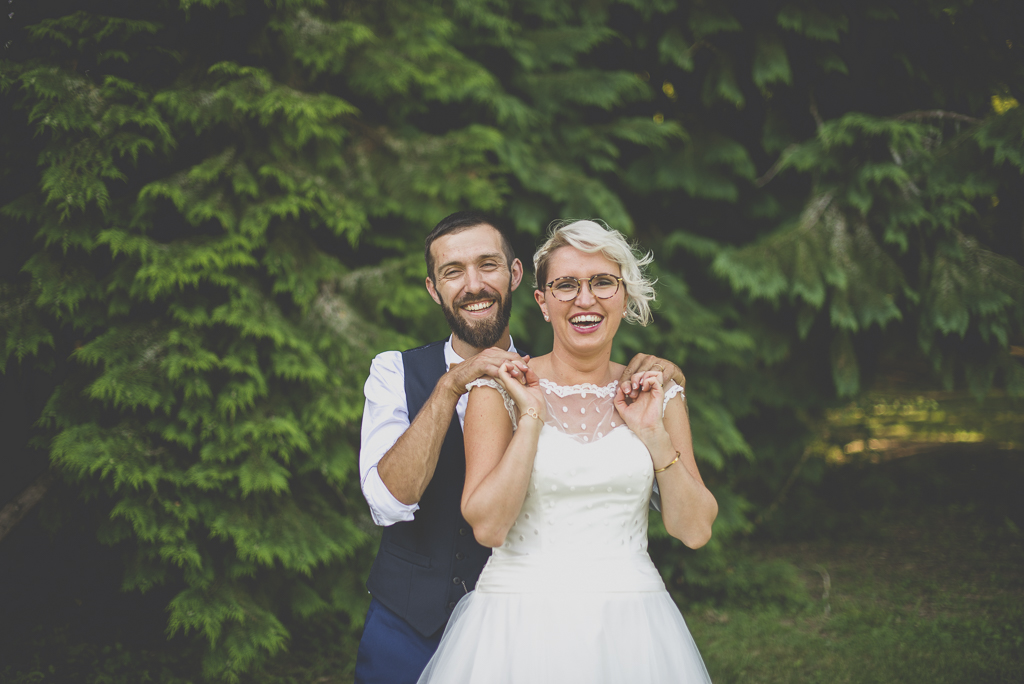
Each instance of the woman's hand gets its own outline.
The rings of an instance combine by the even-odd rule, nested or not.
[[[630,400],[621,384],[617,388],[613,404],[630,429],[650,448],[652,439],[661,439],[666,435],[663,418],[663,402],[664,398],[663,375],[660,371],[649,370],[636,375],[637,396]]]
[[[527,365],[524,372],[521,364],[506,362],[499,367],[496,379],[515,402],[520,416],[528,415],[539,418],[543,424],[547,417],[546,406],[538,375]]]

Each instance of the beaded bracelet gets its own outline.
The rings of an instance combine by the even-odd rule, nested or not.
[[[673,465],[678,462],[681,456],[680,452],[676,449],[676,455],[674,459],[670,463],[663,467],[659,469],[655,469],[654,472],[655,474],[663,472]]]

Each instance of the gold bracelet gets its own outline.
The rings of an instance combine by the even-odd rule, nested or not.
[[[663,472],[673,465],[678,462],[681,456],[680,452],[676,449],[676,455],[674,459],[668,464],[662,468],[653,470],[655,474]]]
[[[538,420],[544,422],[540,417],[537,412],[535,408],[531,406],[523,413],[521,413],[520,418],[525,417],[530,417]]]

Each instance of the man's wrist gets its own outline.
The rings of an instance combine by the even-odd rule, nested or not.
[[[438,383],[438,388],[454,397],[456,401],[463,394],[467,392],[465,385],[461,383],[453,365],[441,378]]]

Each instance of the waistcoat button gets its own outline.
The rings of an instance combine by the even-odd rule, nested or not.
[[[462,583],[462,579],[457,576],[453,578],[453,584],[457,585]]]
[[[455,558],[460,561],[464,559],[465,555],[461,552],[457,552]]]
[[[465,528],[460,528],[459,531],[460,536],[465,536],[468,534],[468,530]]]
[[[447,607],[449,611],[453,610],[456,604],[456,602],[452,601],[453,602],[449,602]]]

